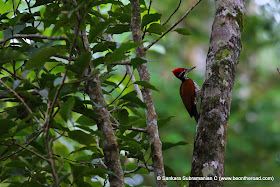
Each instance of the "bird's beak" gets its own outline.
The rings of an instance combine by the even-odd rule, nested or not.
[[[188,71],[186,72],[189,72],[195,68],[197,67],[195,66],[186,70]]]

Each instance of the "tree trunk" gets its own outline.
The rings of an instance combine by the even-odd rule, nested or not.
[[[162,187],[166,186],[166,180],[157,180],[157,177],[162,178],[165,174],[162,153],[162,144],[159,137],[157,122],[157,114],[156,114],[153,102],[152,92],[149,88],[142,87],[142,92],[144,101],[147,105],[146,116],[147,131],[151,145],[152,157],[154,173],[156,180],[156,187]],[[134,42],[138,43],[142,42],[141,29],[141,22],[140,7],[139,0],[131,0],[131,23],[133,39]],[[150,82],[150,75],[147,68],[146,64],[142,64],[137,68],[141,82],[142,81]],[[145,57],[145,50],[143,45],[139,46],[141,47],[136,48],[136,57]]]
[[[196,187],[200,186],[215,187],[223,185],[222,181],[219,181],[219,177],[224,176],[225,152],[226,148],[228,120],[229,120],[231,100],[234,83],[235,73],[239,55],[241,48],[241,32],[243,28],[243,22],[245,10],[245,0],[216,0],[216,14],[212,29],[209,51],[207,56],[205,81],[201,91],[201,97],[200,118],[197,127],[194,143],[194,148],[191,175],[193,177],[198,177],[205,176],[212,177],[214,181],[200,180],[196,180],[190,181],[190,187]]]
[[[108,110],[105,102],[101,88],[99,77],[97,74],[90,80],[86,81],[86,91],[90,98],[94,103],[93,105],[93,109],[96,114],[98,119],[97,122],[98,129],[103,133],[104,138],[101,143],[102,148],[104,153],[105,163],[107,167],[108,170],[113,172],[118,176],[112,175],[109,176],[110,186],[113,187],[122,187],[124,186],[124,182],[123,171],[121,165],[118,146],[112,127],[110,119]],[[101,107],[95,105],[104,105],[105,103],[105,106]]]

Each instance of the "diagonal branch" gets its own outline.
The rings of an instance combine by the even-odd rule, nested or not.
[[[4,86],[18,98],[23,104],[26,108],[29,113],[32,114],[33,114],[32,110],[30,108],[20,96],[12,89],[1,80],[0,79],[0,83]],[[43,125],[40,121],[36,116],[33,116],[34,120],[42,127],[43,127]]]
[[[146,118],[147,129],[147,133],[149,138],[149,142],[151,143],[151,152],[153,164],[155,178],[157,187],[162,187],[167,186],[166,180],[157,180],[157,176],[165,176],[162,152],[162,144],[160,140],[157,125],[157,115],[155,111],[151,89],[146,88],[142,86],[142,91],[144,102],[147,106],[147,110],[145,110]],[[131,0],[131,22],[133,41],[136,43],[142,43],[141,28],[141,18],[140,5],[139,0]],[[147,68],[146,64],[142,64],[137,68],[141,82],[142,81],[150,82],[150,75]],[[135,49],[136,51],[136,57],[145,57],[145,49],[143,44]]]
[[[150,44],[143,49],[147,50],[156,43],[163,37],[168,33],[179,24],[182,20],[186,18],[189,14],[201,1],[202,0],[198,0],[191,8],[189,8],[187,12],[175,23],[171,26],[162,34],[155,40]]]
[[[3,43],[4,43],[9,40],[12,39],[20,38],[33,39],[42,39],[57,40],[67,40],[69,39],[65,36],[49,36],[45,35],[31,34],[17,34],[13,35],[13,36],[6,39],[4,39],[0,40],[0,44]]]
[[[178,10],[180,7],[182,0],[180,0],[178,5],[176,9],[174,11],[170,16],[162,25],[165,25],[172,17]]]

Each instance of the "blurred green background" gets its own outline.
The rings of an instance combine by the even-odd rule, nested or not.
[[[280,75],[277,71],[278,66],[280,69],[279,55],[280,57],[279,28],[280,15],[279,1],[256,1],[252,0],[247,2],[244,30],[242,34],[242,50],[237,69],[233,93],[227,140],[225,176],[274,176],[274,182],[266,181],[228,181],[224,182],[224,187],[239,186],[279,186],[280,164]],[[161,91],[153,93],[157,112],[159,117],[174,116],[168,125],[160,130],[160,137],[163,142],[170,141],[170,142],[187,141],[188,145],[174,147],[164,152],[164,163],[175,171],[176,176],[182,176],[190,171],[195,130],[195,120],[190,118],[182,103],[179,93],[180,82],[171,72],[174,68],[183,67],[187,68],[197,66],[189,75],[201,87],[204,79],[206,58],[208,50],[212,24],[214,19],[215,9],[214,1],[202,1],[194,10],[178,27],[183,28],[188,28],[192,34],[188,36],[182,36],[175,32],[171,32],[147,53],[147,58],[157,61],[148,64],[151,75],[151,83]],[[166,20],[178,5],[179,1],[157,0],[153,2],[152,7],[162,14],[162,22]],[[169,26],[178,20],[195,1],[182,1],[181,7],[172,19],[168,22]],[[168,186],[176,186],[181,183],[168,182]]]

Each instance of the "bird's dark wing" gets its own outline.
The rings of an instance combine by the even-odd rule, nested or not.
[[[192,118],[194,116],[196,119],[197,120],[198,115],[196,107],[194,102],[195,94],[195,87],[193,81],[190,79],[188,79],[182,83],[180,89],[180,95],[185,106],[185,107],[189,113]]]

